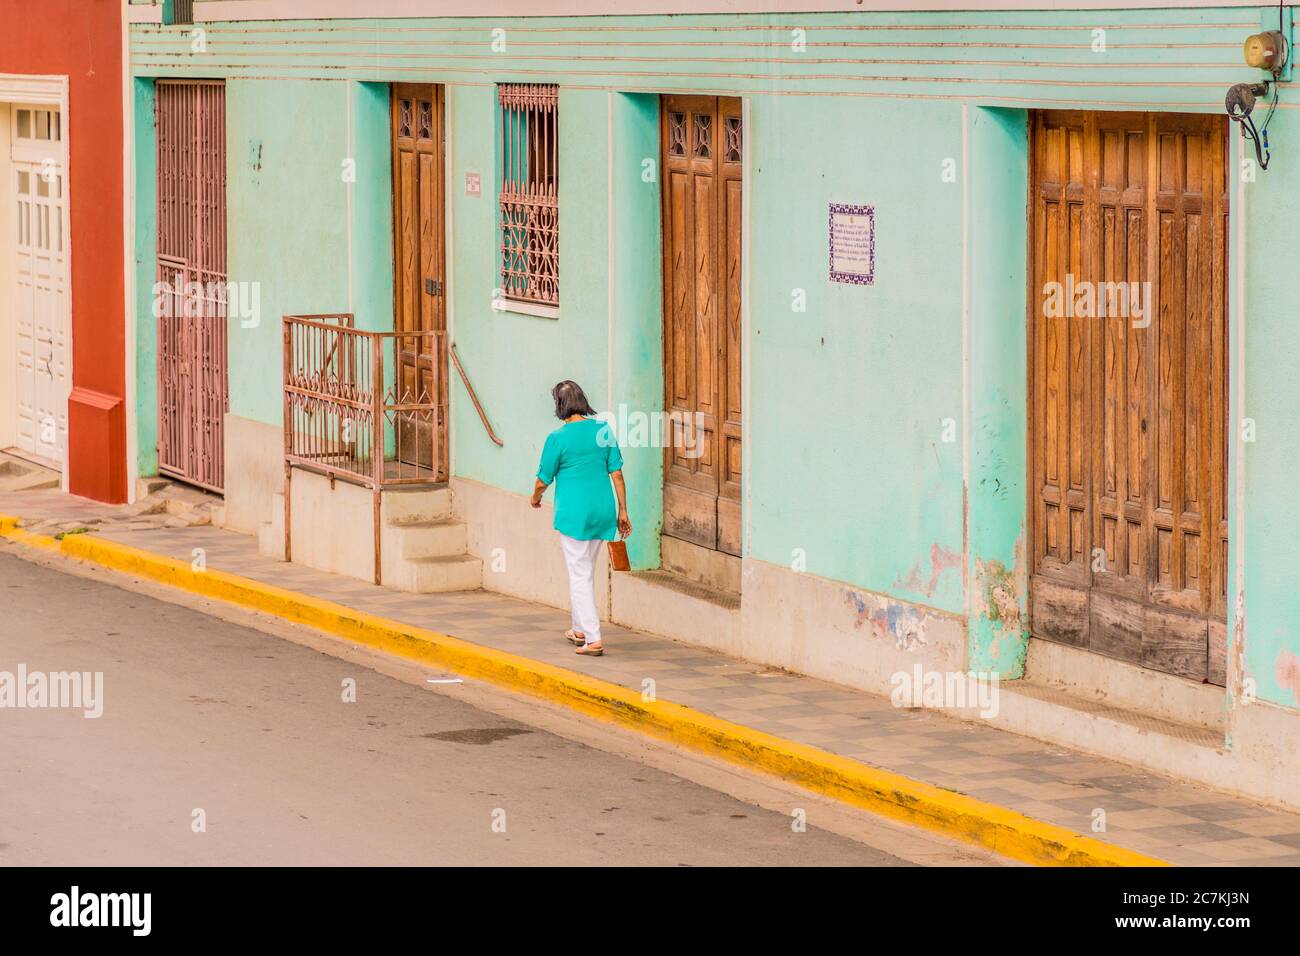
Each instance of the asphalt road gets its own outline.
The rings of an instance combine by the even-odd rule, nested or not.
[[[0,682],[6,673],[103,672],[102,716],[88,719],[82,709],[0,707],[0,865],[333,864],[474,865],[905,865],[893,852],[816,827],[795,833],[790,815],[750,804],[624,755],[598,749],[457,699],[459,684],[422,686],[216,616],[0,553]],[[356,700],[344,700],[353,681]]]

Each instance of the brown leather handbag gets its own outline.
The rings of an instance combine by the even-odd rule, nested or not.
[[[611,568],[616,571],[630,571],[630,564],[625,541],[620,539],[608,542],[609,558]]]

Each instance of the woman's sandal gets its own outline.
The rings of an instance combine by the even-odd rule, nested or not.
[[[579,646],[584,646],[586,636],[571,629],[566,631],[564,636],[570,643]]]
[[[601,642],[591,644],[584,644],[576,649],[576,653],[580,655],[589,656],[599,656],[603,655],[603,646]]]

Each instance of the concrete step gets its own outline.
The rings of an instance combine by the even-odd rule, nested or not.
[[[610,616],[612,621],[633,628],[735,654],[740,647],[740,594],[707,586],[676,574],[659,570],[633,573],[614,573],[611,577],[612,587]]]
[[[152,494],[165,488],[172,483],[166,478],[158,476],[138,477],[136,485],[136,496],[137,500],[146,498]]]
[[[1279,791],[1279,799],[1286,801],[1283,791],[1262,767],[1249,768],[1231,760],[1225,744],[1225,728],[1211,728],[1157,717],[1081,696],[1029,680],[1003,681],[999,688],[997,712],[987,720],[993,727],[1115,760],[1123,761],[1237,793]]]
[[[1100,728],[1109,728],[1109,733],[1135,741],[1143,741],[1143,750],[1157,739],[1161,748],[1179,744],[1212,750],[1224,747],[1224,730],[1171,720],[1080,696],[1065,690],[1030,680],[1002,681],[1000,691],[1007,719],[1051,730],[1051,738],[1084,749],[1094,749]],[[1067,741],[1060,737],[1068,728],[1078,735]],[[1041,733],[1019,729],[1019,733],[1042,737]]]
[[[701,584],[718,591],[740,594],[742,583],[742,562],[739,557],[703,547],[668,535],[660,535],[662,570]]]
[[[451,492],[447,487],[409,491],[385,491],[382,497],[382,510],[383,520],[388,524],[404,524],[434,521],[451,517],[452,505]]]
[[[0,453],[0,490],[5,492],[56,489],[61,488],[61,476],[59,472]]]
[[[480,559],[466,554],[447,556],[418,558],[395,562],[385,568],[384,585],[395,589],[419,593],[476,590],[482,587],[482,563]]]
[[[466,554],[468,544],[468,529],[465,523],[448,518],[443,519],[399,522],[390,522],[385,530],[385,548],[395,546],[395,553],[407,560],[434,557],[447,557]]]

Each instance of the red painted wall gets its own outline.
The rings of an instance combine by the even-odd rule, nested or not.
[[[122,0],[0,0],[0,73],[63,75],[69,76],[69,169],[73,391],[69,403],[69,437],[68,460],[70,490],[75,494],[113,502],[126,501],[123,201],[123,91],[121,35]]]

